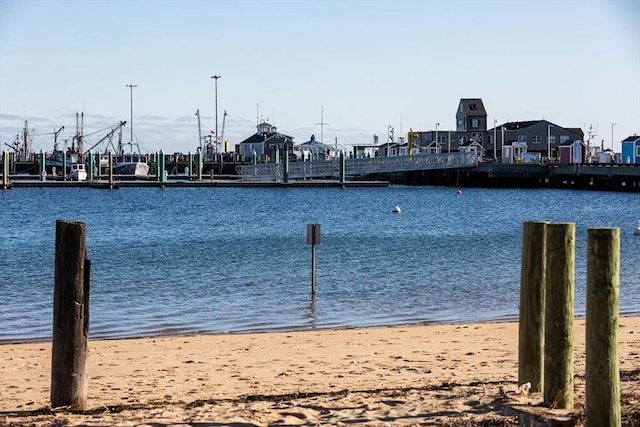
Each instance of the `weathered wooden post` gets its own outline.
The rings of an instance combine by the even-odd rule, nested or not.
[[[586,426],[621,426],[620,385],[618,354],[618,314],[620,271],[620,234],[618,228],[590,228],[588,232],[587,263],[586,339]]]
[[[311,244],[311,288],[312,298],[315,298],[316,292],[316,265],[315,258],[316,248],[316,244],[320,244],[321,240],[321,224],[307,224],[307,244]]]
[[[89,327],[89,297],[90,263],[86,256],[86,224],[64,220],[56,220],[56,243],[55,266],[53,321],[51,379],[51,407],[69,407],[75,410],[84,410],[86,406],[87,388],[86,360],[87,356]]]
[[[200,181],[202,180],[203,166],[203,154],[202,150],[198,147],[197,156],[197,180]]]
[[[343,151],[340,151],[339,162],[340,160],[339,166],[340,170],[339,175],[339,179],[341,184],[344,184],[346,180],[346,162],[345,158],[344,153]]]
[[[546,264],[546,229],[548,222],[531,221],[523,224],[522,258],[521,277],[519,323],[518,384],[531,383],[531,392],[539,392],[543,391],[544,353]]]
[[[546,278],[545,301],[545,333],[544,356],[544,403],[552,407],[562,409],[573,409],[573,333],[574,311],[574,274],[575,252],[575,223],[551,223],[546,226]]]

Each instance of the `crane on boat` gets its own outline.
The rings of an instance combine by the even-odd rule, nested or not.
[[[106,145],[105,149],[105,153],[108,152],[110,145],[114,152],[117,151],[115,146],[113,144],[112,139],[115,133],[126,125],[127,121],[120,121],[118,125],[110,130],[106,135],[88,149],[88,151],[91,151],[102,143],[107,139],[110,141]]]

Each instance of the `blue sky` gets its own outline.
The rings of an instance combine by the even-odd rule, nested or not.
[[[0,143],[12,142],[27,119],[37,134],[50,133],[64,125],[60,141],[74,136],[76,112],[85,112],[85,133],[95,132],[87,141],[97,140],[121,120],[129,121],[131,93],[126,84],[133,84],[134,138],[144,151],[193,152],[198,144],[196,109],[200,111],[204,135],[215,129],[214,75],[218,75],[218,122],[221,129],[223,111],[228,111],[224,137],[234,144],[255,133],[256,119],[267,120],[300,143],[321,135],[321,111],[324,110],[323,142],[344,146],[372,143],[374,134],[386,142],[388,125],[394,127],[396,137],[410,130],[432,130],[439,121],[439,130],[455,129],[455,113],[460,98],[482,97],[490,122],[546,119],[564,127],[594,128],[594,142],[610,147],[612,122],[616,152],[623,138],[640,132],[640,0],[434,1],[417,0],[233,1],[106,1],[0,0]],[[33,148],[53,149],[53,135],[35,136]],[[124,139],[129,140],[130,128],[126,126]]]

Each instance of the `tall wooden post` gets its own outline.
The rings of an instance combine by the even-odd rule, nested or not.
[[[546,278],[545,301],[545,333],[544,356],[544,403],[552,407],[562,409],[573,409],[573,333],[574,311],[574,275],[575,253],[575,223],[551,223],[546,226]]]
[[[90,264],[86,256],[86,224],[64,220],[56,220],[56,243],[53,320],[53,333],[51,375],[51,407],[69,407],[75,410],[82,410],[86,409],[87,387],[86,360],[87,356],[89,327],[89,288]]]
[[[546,227],[549,222],[524,222],[523,227],[521,280],[520,294],[518,364],[518,384],[531,382],[531,392],[539,392],[543,391],[544,352],[546,264]]]
[[[620,387],[618,357],[618,315],[620,271],[620,234],[618,228],[590,228],[588,232],[587,265],[586,337],[586,426],[621,426]]]

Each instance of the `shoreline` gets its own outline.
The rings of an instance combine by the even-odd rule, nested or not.
[[[51,343],[3,344],[0,348],[0,416],[11,422],[45,426],[64,418],[72,425],[135,425],[132,421],[163,424],[213,421],[226,423],[332,425],[348,421],[365,425],[428,423],[438,419],[433,425],[441,425],[456,420],[472,425],[477,421],[495,418],[506,422],[515,416],[504,408],[533,407],[539,403],[540,395],[517,396],[512,392],[517,388],[518,322],[508,321],[432,325],[393,326],[266,333],[227,334],[96,340],[89,340],[87,411],[77,414],[49,409]],[[640,316],[626,316],[619,319],[619,352],[623,414],[640,417],[640,389]],[[564,412],[579,417],[584,410],[584,319],[576,319],[574,325],[576,410]]]
[[[453,326],[457,325],[515,323],[519,320],[517,315],[498,318],[475,320],[445,321],[427,320],[415,322],[382,324],[359,326],[348,326],[350,325],[319,327],[282,327],[274,329],[262,329],[215,331],[207,331],[199,330],[171,333],[146,334],[125,336],[110,336],[106,334],[95,337],[90,334],[89,341],[102,341],[148,339],[154,339],[180,337],[217,336],[259,334],[271,334],[301,332],[317,332],[337,330],[353,330],[381,328],[406,327]],[[0,346],[22,344],[51,343],[52,336],[38,338],[14,340],[0,338]],[[640,311],[619,312],[619,318],[632,317],[640,317]],[[585,320],[585,314],[574,315],[574,320]]]

